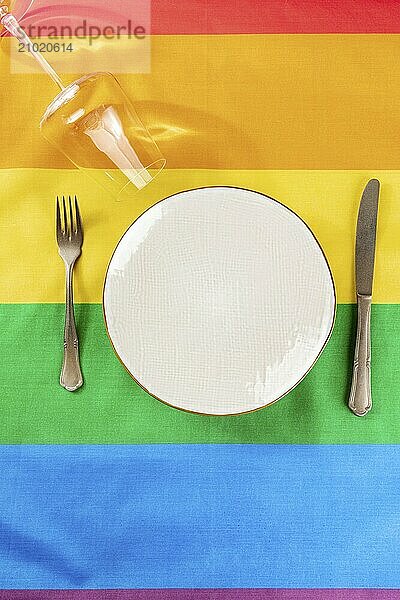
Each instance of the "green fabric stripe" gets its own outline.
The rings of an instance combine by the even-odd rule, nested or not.
[[[81,353],[85,387],[71,395],[58,385],[62,346],[63,304],[4,304],[0,307],[1,341],[0,399],[0,443],[64,444],[69,443],[114,443],[131,444],[154,443],[240,443],[311,444],[400,443],[400,430],[397,417],[400,413],[400,346],[398,342],[400,319],[400,305],[374,305],[372,317],[373,331],[372,339],[373,411],[364,418],[354,417],[346,407],[350,378],[354,338],[355,305],[339,305],[335,327],[331,340],[314,368],[297,388],[278,403],[252,414],[232,417],[205,417],[188,414],[169,408],[148,395],[132,381],[113,353],[104,328],[101,305],[92,304],[78,305],[76,309],[81,345]]]

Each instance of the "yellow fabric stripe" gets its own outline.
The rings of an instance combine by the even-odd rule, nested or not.
[[[92,303],[101,302],[104,274],[113,249],[128,226],[147,208],[164,197],[185,189],[210,185],[230,185],[253,189],[270,195],[294,210],[308,223],[324,249],[332,268],[337,289],[338,303],[354,302],[354,253],[355,231],[359,200],[366,181],[373,176],[382,181],[374,294],[374,302],[387,303],[400,303],[400,278],[392,275],[399,271],[398,234],[400,230],[400,213],[398,209],[398,198],[400,187],[400,171],[273,171],[165,170],[144,191],[134,194],[131,199],[117,202],[82,173],[66,170],[16,170],[1,171],[2,198],[0,271],[2,275],[0,303],[31,303],[62,302],[64,298],[63,265],[58,255],[55,240],[55,194],[77,193],[84,220],[85,239],[83,253],[76,267],[75,301]]]
[[[171,168],[276,169],[400,169],[400,68],[400,34],[387,34],[275,35],[152,36],[152,66],[150,74],[121,75],[119,79],[156,137]],[[11,74],[7,46],[10,40],[3,40],[0,61],[0,112],[3,116],[0,167],[18,167],[67,168],[71,166],[63,156],[53,151],[40,137],[38,123],[45,105],[56,93],[55,87],[44,74]],[[123,52],[125,40],[117,40],[115,50]],[[65,80],[71,81],[74,76],[68,75]],[[84,59],[80,68],[85,71]]]

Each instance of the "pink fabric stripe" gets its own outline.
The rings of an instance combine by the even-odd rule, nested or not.
[[[400,600],[400,590],[379,589],[156,589],[143,589],[141,590],[0,590],[0,600],[376,600]]]

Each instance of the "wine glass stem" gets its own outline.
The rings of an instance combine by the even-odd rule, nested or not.
[[[1,20],[1,24],[8,30],[11,35],[21,42],[41,67],[51,78],[61,90],[66,89],[62,81],[56,72],[39,51],[35,49],[30,39],[18,22],[16,18],[11,14],[6,14]]]

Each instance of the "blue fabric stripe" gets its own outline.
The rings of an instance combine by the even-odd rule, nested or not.
[[[357,587],[400,588],[400,446],[191,445],[83,446],[22,446],[0,446],[0,588],[103,588],[300,587],[304,588]]]

